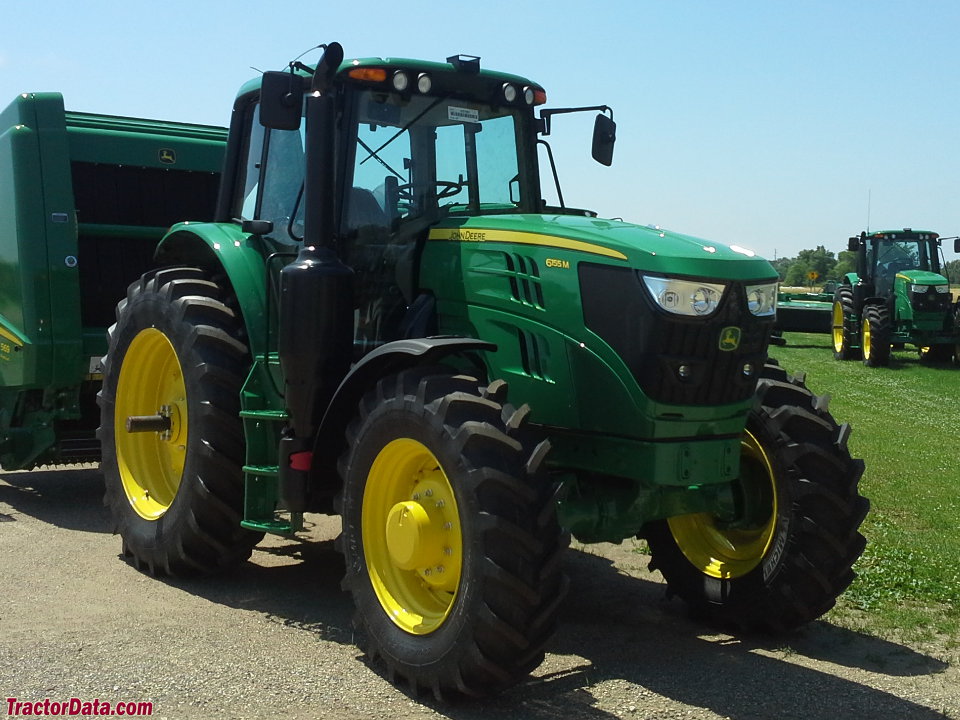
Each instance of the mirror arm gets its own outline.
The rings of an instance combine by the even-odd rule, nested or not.
[[[551,126],[551,119],[553,115],[581,112],[597,111],[609,113],[610,119],[613,120],[613,111],[609,106],[603,105],[597,106],[590,106],[567,108],[563,108],[545,109],[540,111],[540,134],[547,136],[550,134]]]

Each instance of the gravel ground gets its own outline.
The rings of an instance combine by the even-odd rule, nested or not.
[[[101,504],[102,481],[95,468],[0,474],[0,690],[0,717],[9,710],[5,697],[22,700],[151,701],[155,718],[392,718],[606,718],[852,719],[893,720],[960,717],[959,659],[933,649],[921,651],[818,621],[786,640],[729,637],[689,620],[680,602],[666,600],[661,577],[645,572],[646,559],[629,544],[592,546],[570,551],[567,564],[573,584],[562,611],[562,627],[549,646],[547,658],[528,682],[487,703],[437,704],[431,697],[415,698],[389,684],[353,645],[350,599],[338,589],[343,565],[333,546],[337,520],[312,515],[308,542],[268,537],[245,566],[225,577],[188,581],[164,581],[148,578],[118,558],[120,543]]]

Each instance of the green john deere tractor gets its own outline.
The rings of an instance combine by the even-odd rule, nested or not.
[[[835,292],[832,315],[832,333],[835,358],[842,360],[861,357],[868,367],[889,366],[892,346],[910,344],[917,346],[922,361],[948,362],[955,356],[960,362],[960,302],[954,304],[943,266],[941,239],[937,233],[906,228],[901,230],[866,232],[849,239],[848,250],[857,253],[857,271],[846,276]],[[960,239],[955,239],[954,251],[960,253]]]
[[[776,304],[776,271],[751,251],[597,216],[565,205],[547,140],[558,113],[597,111],[592,155],[609,165],[616,129],[609,107],[543,109],[545,90],[524,77],[485,70],[476,57],[454,56],[442,63],[389,59],[344,60],[340,46],[332,42],[315,68],[295,62],[244,85],[235,101],[215,211],[169,228],[156,247],[153,267],[133,281],[117,308],[106,355],[81,381],[99,384],[99,434],[107,502],[130,560],[149,573],[183,575],[223,571],[245,560],[264,533],[296,533],[306,512],[339,514],[346,579],[366,651],[384,662],[389,676],[440,695],[488,695],[523,679],[541,660],[566,587],[561,561],[570,534],[587,544],[643,536],[671,591],[717,620],[759,630],[792,629],[825,613],[849,584],[865,542],[858,530],[869,505],[857,490],[864,465],[847,451],[849,428],[834,421],[824,401],[766,357]],[[68,378],[56,389],[25,389],[0,416],[0,431],[14,425],[32,452],[11,455],[25,465],[53,442],[57,424],[35,434],[29,419],[64,412],[47,399],[80,392]],[[188,161],[197,145],[163,140],[141,162],[157,164],[158,189],[175,181],[162,164]],[[43,334],[26,321],[4,348],[0,373],[30,358]],[[122,222],[96,231],[125,246],[142,240],[129,213],[117,213]],[[557,183],[558,205],[543,202],[541,175]],[[79,268],[96,266],[81,247]],[[96,296],[96,282],[77,304]],[[65,232],[75,216],[64,211]]]

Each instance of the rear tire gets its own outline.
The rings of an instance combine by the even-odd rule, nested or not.
[[[832,314],[832,339],[835,359],[843,361],[857,358],[860,354],[858,349],[853,347],[858,332],[855,326],[847,319],[854,315],[853,293],[851,288],[845,286],[837,289],[835,293]]]
[[[751,508],[736,526],[704,513],[650,523],[644,531],[651,550],[651,569],[659,569],[668,583],[669,592],[685,600],[695,612],[715,621],[749,630],[780,632],[793,629],[824,614],[855,577],[852,567],[866,545],[858,529],[870,505],[857,490],[864,463],[851,458],[846,446],[848,426],[838,426],[821,401],[795,378],[779,379],[781,370],[766,367],[758,384],[755,409],[749,415],[742,448],[740,492],[742,506]]]
[[[347,431],[349,449],[339,464],[344,486],[337,503],[343,521],[339,545],[347,564],[343,587],[351,593],[356,607],[355,622],[369,657],[384,661],[390,681],[405,680],[415,692],[428,688],[438,697],[451,695],[487,696],[516,683],[541,663],[566,584],[558,561],[569,540],[557,523],[553,488],[539,467],[549,445],[545,442],[533,446],[520,427],[526,408],[515,411],[497,401],[501,382],[481,392],[475,379],[413,370],[386,378],[361,403],[358,416]]]
[[[127,298],[117,306],[117,321],[109,330],[109,347],[104,362],[104,382],[97,399],[101,409],[102,468],[106,486],[105,499],[123,543],[123,552],[137,567],[153,574],[186,575],[212,573],[243,562],[263,535],[242,529],[244,440],[239,414],[240,388],[251,363],[247,348],[239,339],[243,327],[238,317],[219,298],[224,292],[198,268],[169,268],[149,272],[129,287]],[[169,430],[128,433],[126,422],[129,416],[167,416]]]
[[[889,365],[891,353],[891,334],[892,330],[889,311],[885,305],[870,305],[864,308],[861,335],[861,341],[863,364],[869,367],[885,367]]]

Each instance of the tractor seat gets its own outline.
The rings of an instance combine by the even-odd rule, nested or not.
[[[370,226],[381,227],[387,227],[388,223],[386,215],[370,190],[358,187],[352,187],[348,210],[347,225],[348,231]]]

